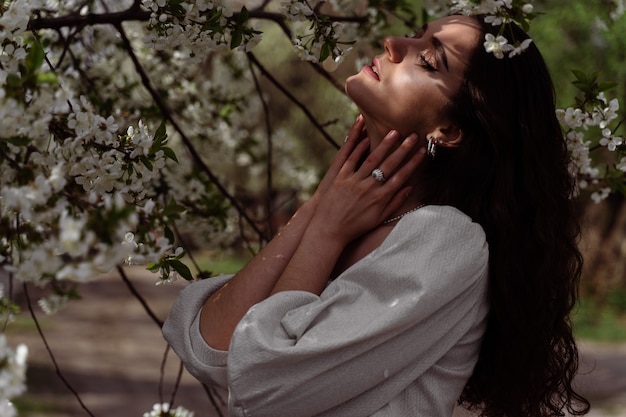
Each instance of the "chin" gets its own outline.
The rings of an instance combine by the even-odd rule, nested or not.
[[[366,99],[368,95],[368,89],[363,81],[360,72],[347,78],[344,84],[344,90],[348,97],[360,107],[360,101]]]
[[[345,82],[344,85],[344,90],[347,96],[351,98],[353,100],[351,93],[351,88],[350,83],[351,85],[351,81],[355,76],[356,75],[351,75],[353,76],[348,77]]]

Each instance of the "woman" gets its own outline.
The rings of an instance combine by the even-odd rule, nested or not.
[[[164,328],[164,335],[197,379],[229,389],[229,410],[233,416],[450,416],[457,401],[491,416],[562,416],[562,408],[579,415],[588,411],[588,403],[573,390],[570,383],[577,369],[577,352],[567,317],[575,302],[582,257],[576,247],[578,232],[571,196],[573,185],[567,169],[568,157],[555,112],[551,81],[539,52],[533,45],[518,57],[498,60],[485,52],[482,43],[485,33],[499,30],[471,17],[451,16],[426,24],[414,38],[386,38],[384,53],[346,82],[346,91],[362,112],[313,197],[303,205],[279,234],[237,274],[203,281],[184,289]],[[528,37],[511,25],[509,35],[520,41]]]

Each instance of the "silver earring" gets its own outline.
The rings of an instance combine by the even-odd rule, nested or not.
[[[434,159],[436,154],[436,146],[438,142],[437,140],[432,137],[428,137],[427,140],[427,153],[431,159]]]

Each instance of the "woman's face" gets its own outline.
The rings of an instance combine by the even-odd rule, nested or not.
[[[428,23],[413,37],[387,37],[384,42],[384,53],[373,58],[371,65],[365,66],[359,73],[348,78],[345,85],[346,92],[360,109],[366,120],[368,131],[372,137],[380,137],[393,128],[405,136],[415,131],[421,138],[434,133],[439,129],[449,128],[449,121],[442,110],[460,88],[467,63],[472,52],[478,43],[480,32],[478,24],[473,18],[464,16],[450,16]]]

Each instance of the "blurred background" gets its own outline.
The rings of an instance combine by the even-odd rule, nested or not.
[[[60,376],[37,328],[28,314],[21,314],[6,332],[12,343],[25,343],[29,346],[28,392],[15,402],[21,417],[102,416],[141,416],[157,403],[170,401],[175,390],[174,403],[194,411],[197,417],[226,416],[219,393],[208,391],[185,372],[177,389],[174,382],[179,371],[179,363],[162,339],[158,325],[148,315],[137,297],[141,297],[160,320],[164,319],[177,293],[187,283],[178,281],[166,286],[155,286],[156,276],[140,267],[126,268],[128,281],[124,282],[117,272],[80,287],[81,299],[73,302],[55,316],[47,317],[35,306],[43,333],[60,371]],[[626,416],[626,201],[621,195],[613,195],[597,205],[588,198],[580,198],[580,209],[583,214],[583,238],[580,244],[585,257],[585,268],[581,286],[581,301],[573,317],[574,329],[581,348],[581,372],[577,380],[581,391],[592,403],[592,416]],[[573,104],[575,95],[573,68],[588,73],[599,71],[599,79],[619,83],[607,96],[626,102],[626,17],[613,21],[608,29],[607,0],[546,0],[534,5],[537,11],[547,12],[533,21],[530,33],[544,55],[554,78],[558,107],[565,108]],[[312,169],[309,189],[295,190],[292,178],[276,176],[271,198],[263,194],[263,181],[253,172],[244,172],[234,166],[223,170],[242,185],[238,196],[253,211],[270,205],[273,214],[268,228],[274,233],[307,195],[334,152],[334,147],[325,141],[296,106],[263,77],[260,81],[270,109],[270,118],[281,126],[285,140],[277,143],[274,158],[290,158],[293,171]],[[341,91],[322,77],[309,65],[296,58],[288,41],[276,26],[268,25],[262,41],[254,51],[265,67],[322,121],[330,134],[340,143],[355,113]],[[250,250],[233,233],[233,238],[208,250],[199,244],[193,254],[202,269],[213,274],[235,272],[250,256]],[[374,48],[353,53],[331,74],[341,84],[346,76],[356,72],[358,59],[381,51]],[[78,393],[84,408],[62,380],[66,380]],[[33,287],[30,296],[36,301],[38,289]],[[20,302],[24,311],[28,309],[22,294]],[[209,71],[213,63],[210,57],[206,64]]]

